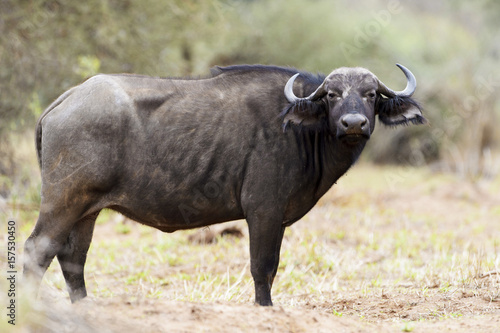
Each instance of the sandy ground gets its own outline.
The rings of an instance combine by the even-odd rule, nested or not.
[[[500,302],[498,276],[500,272],[493,270],[490,276],[476,276],[474,280],[478,286],[452,286],[444,291],[442,282],[429,280],[423,293],[421,286],[417,287],[405,282],[374,288],[370,294],[362,293],[358,290],[325,293],[320,300],[309,295],[295,295],[297,300],[294,305],[286,305],[286,297],[282,297],[276,306],[265,308],[253,305],[251,301],[243,302],[222,301],[208,302],[173,301],[163,298],[154,298],[123,293],[104,297],[95,293],[79,303],[71,305],[64,290],[46,291],[36,303],[26,307],[25,318],[21,327],[7,327],[14,332],[238,332],[500,332]],[[363,182],[356,177],[370,177],[373,173],[362,169],[350,173],[349,179],[336,185],[345,188],[332,191],[322,203],[308,217],[309,221],[320,221],[323,210],[333,202],[338,205],[356,210],[356,205],[363,205],[369,202],[377,207],[391,206],[408,215],[424,212],[439,222],[436,228],[445,231],[456,229],[461,216],[475,216],[484,223],[480,232],[473,235],[479,243],[482,237],[486,240],[498,236],[498,209],[500,202],[495,193],[498,189],[498,185],[479,185],[454,178],[436,181],[435,186],[397,186],[374,184],[375,189],[359,194]],[[100,226],[100,230],[93,241],[113,236],[113,229]],[[471,230],[465,229],[454,234],[457,240],[471,238]],[[106,283],[117,284],[116,278],[110,275]],[[116,236],[125,239],[138,236],[131,234]],[[375,255],[371,260],[376,263],[384,259]],[[346,237],[343,241],[347,249],[351,245]],[[380,228],[395,228],[390,225],[381,225]],[[210,229],[210,233],[219,233],[219,229]],[[245,237],[245,231],[240,235],[232,229],[238,237]],[[415,230],[425,227],[414,225]],[[315,227],[311,224],[303,228]]]
[[[419,302],[413,298],[405,299],[401,297],[394,298],[388,296],[382,300],[373,298],[349,300],[343,301],[345,308],[368,308],[367,315],[371,321],[360,319],[348,311],[341,317],[326,313],[319,308],[313,309],[309,306],[303,307],[287,307],[277,306],[264,308],[249,304],[213,303],[195,303],[175,301],[151,300],[129,300],[125,297],[103,299],[90,297],[72,306],[59,298],[46,298],[38,304],[39,308],[32,319],[38,324],[26,325],[22,331],[51,332],[176,332],[323,332],[438,332],[500,332],[500,309],[492,307],[490,314],[464,318],[402,323],[393,323],[385,321],[372,322],[383,313],[393,317],[402,316],[411,319],[412,314],[437,302],[461,302],[457,300],[445,300],[429,299]],[[478,306],[477,299],[462,303],[465,306]],[[419,305],[412,305],[412,301],[417,301]],[[35,316],[41,316],[38,321]]]

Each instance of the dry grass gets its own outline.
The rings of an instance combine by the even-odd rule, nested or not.
[[[478,330],[482,330],[477,318],[498,318],[500,314],[500,229],[498,223],[500,216],[500,179],[484,182],[472,183],[448,174],[434,174],[427,170],[392,167],[379,167],[361,164],[353,168],[320,202],[307,216],[287,230],[282,248],[281,262],[273,290],[273,299],[276,305],[289,309],[296,308],[334,317],[355,318],[370,323],[388,322],[404,331],[417,331],[437,319],[470,323]],[[108,210],[99,217],[86,268],[86,276],[89,293],[104,309],[119,309],[119,303],[138,306],[132,313],[136,313],[142,304],[186,301],[200,303],[249,304],[253,302],[253,284],[249,271],[248,237],[218,237],[215,244],[194,244],[187,239],[196,230],[166,234],[124,219]],[[54,261],[45,277],[42,290],[59,300],[68,298],[59,266]],[[13,214],[21,225],[18,240],[25,240],[33,224],[34,212],[15,210]],[[241,228],[246,231],[245,221],[241,221]],[[154,311],[162,312],[161,306]]]

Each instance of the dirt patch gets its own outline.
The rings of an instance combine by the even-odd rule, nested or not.
[[[29,316],[39,318],[36,322],[23,325],[25,329],[41,332],[80,332],[84,333],[145,331],[150,332],[295,332],[343,332],[347,333],[362,332],[431,332],[450,331],[457,332],[496,332],[500,327],[499,305],[466,295],[459,295],[454,299],[431,297],[426,298],[383,295],[382,297],[348,298],[328,304],[313,304],[297,307],[260,307],[249,304],[235,304],[227,302],[199,303],[117,297],[107,299],[90,297],[72,306],[58,295],[41,300]],[[471,313],[477,311],[477,307],[490,308],[477,318],[469,315],[454,316],[453,310],[469,309]],[[427,313],[429,308],[436,308],[436,320],[422,320],[421,315]],[[406,320],[400,322],[390,322],[395,316]],[[449,313],[445,320],[439,312]]]
[[[249,271],[248,237],[244,221],[181,233],[165,234],[119,217],[104,214],[97,226],[86,268],[87,284],[90,296],[80,303],[70,305],[60,269],[54,262],[46,275],[40,302],[28,305],[17,328],[19,332],[35,330],[42,332],[301,332],[500,332],[500,229],[497,224],[500,217],[500,180],[479,183],[420,170],[408,170],[362,166],[355,168],[332,189],[305,218],[287,230],[282,248],[281,262],[273,290],[274,308],[253,306],[253,284]],[[227,226],[238,231],[236,237],[224,232]]]
[[[219,237],[234,237],[241,238],[245,235],[245,230],[241,224],[241,223],[230,222],[221,224],[209,227],[210,228],[203,228],[189,235],[188,238],[189,241],[195,244],[208,244],[217,242]]]
[[[261,307],[246,304],[214,303],[207,304],[203,303],[176,302],[159,300],[130,300],[117,298],[107,299],[99,299],[89,298],[72,306],[61,302],[47,299],[37,306],[45,309],[35,310],[43,320],[29,325],[30,329],[40,332],[131,332],[135,331],[162,332],[260,332],[341,332],[349,333],[360,332],[389,332],[393,330],[390,326],[382,327],[369,323],[364,323],[358,320],[327,315],[321,312],[307,309],[287,308],[278,306],[272,307]]]

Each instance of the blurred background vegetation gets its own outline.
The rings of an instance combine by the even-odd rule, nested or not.
[[[377,163],[393,163],[416,166],[427,166],[460,174],[473,180],[490,178],[499,174],[500,162],[498,151],[499,133],[496,129],[500,111],[500,40],[499,27],[500,2],[493,0],[404,1],[392,0],[93,0],[81,1],[58,0],[0,0],[0,199],[31,196],[37,201],[39,181],[33,142],[34,126],[39,115],[62,92],[96,73],[128,72],[159,76],[207,75],[211,66],[245,63],[273,64],[326,73],[340,66],[360,66],[368,68],[387,84],[398,91],[404,88],[405,79],[394,63],[402,63],[414,72],[419,84],[415,97],[424,107],[430,126],[424,126],[392,129],[379,126],[362,158]]]

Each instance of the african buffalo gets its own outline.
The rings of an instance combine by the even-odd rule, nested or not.
[[[249,227],[251,270],[255,285],[255,303],[272,306],[271,287],[277,271],[281,243],[285,228],[303,217],[357,159],[374,129],[376,114],[385,125],[416,124],[425,123],[419,106],[411,97],[416,87],[415,77],[408,69],[398,64],[408,80],[404,91],[393,91],[365,68],[338,68],[325,77],[282,67],[244,65],[213,69],[210,76],[200,79],[157,78],[135,75],[97,75],[64,93],[44,111],[36,127],[36,146],[42,177],[40,214],[34,230],[25,245],[24,275],[38,286],[43,275],[53,258],[57,256],[64,275],[72,302],[85,297],[84,266],[96,219],[101,209],[110,208],[134,220],[166,232],[205,226],[226,221],[245,218]]]

